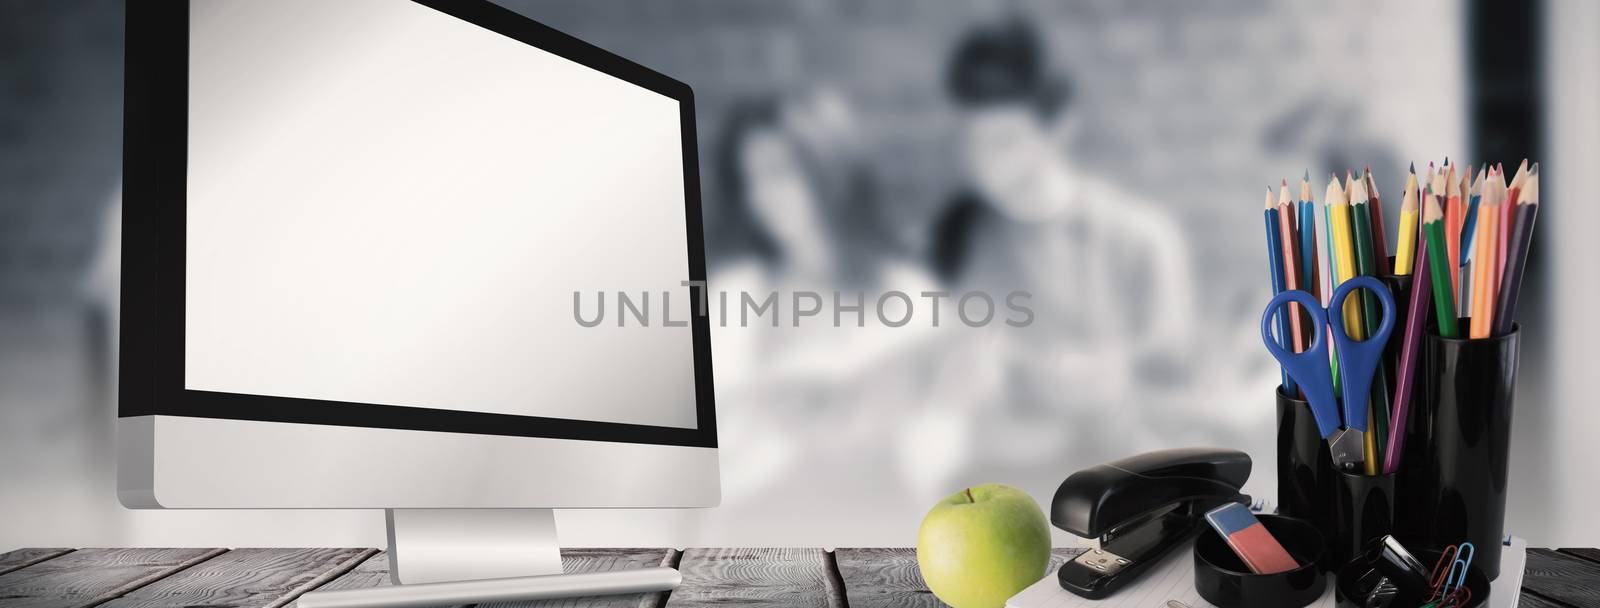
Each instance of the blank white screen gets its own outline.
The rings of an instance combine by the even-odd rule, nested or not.
[[[689,318],[688,266],[678,101],[419,5],[399,0],[203,0],[192,3],[190,28],[185,379],[187,389],[690,428],[696,421],[691,330],[662,326],[662,292],[670,292],[672,320]],[[618,327],[615,291],[650,292],[651,326]],[[584,318],[593,319],[598,291],[608,290],[605,323],[585,329],[574,319],[573,291],[583,291]]]

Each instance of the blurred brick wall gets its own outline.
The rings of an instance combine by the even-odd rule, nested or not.
[[[1335,159],[1373,163],[1387,192],[1396,191],[1407,141],[1430,138],[1425,159],[1460,149],[1459,110],[1453,73],[1433,77],[1421,69],[1457,48],[1445,26],[1428,42],[1418,20],[1450,21],[1450,3],[1430,2],[1407,8],[1366,1],[1336,12],[1311,3],[1245,0],[1193,3],[1176,0],[969,1],[965,0],[501,0],[501,4],[681,79],[696,87],[708,206],[718,203],[708,155],[729,104],[747,95],[796,95],[822,86],[842,93],[855,109],[870,165],[903,232],[914,240],[959,177],[952,109],[940,85],[944,62],[955,39],[974,22],[1020,11],[1043,29],[1057,66],[1072,74],[1084,130],[1074,147],[1078,160],[1124,187],[1178,213],[1192,227],[1196,257],[1218,264],[1256,264],[1253,242],[1204,236],[1233,233],[1256,207],[1261,185],[1307,168],[1322,176]],[[94,247],[100,216],[120,173],[121,3],[113,0],[0,0],[0,258],[0,302],[53,302],[74,292]],[[1409,52],[1416,66],[1396,68],[1393,59]],[[1362,112],[1373,105],[1383,109],[1378,122]],[[1417,35],[1417,44],[1396,43]]]
[[[99,236],[102,214],[120,179],[122,82],[122,3],[116,0],[53,2],[33,0],[4,0],[0,2],[0,305],[60,305],[80,289],[82,275]]]
[[[695,0],[668,2],[625,0],[500,0],[501,4],[692,84],[696,88],[703,160],[729,103],[741,96],[803,92],[819,86],[839,90],[852,102],[869,149],[868,159],[901,229],[914,243],[960,177],[953,109],[942,88],[943,65],[956,39],[976,22],[1022,13],[1043,31],[1055,67],[1071,76],[1082,130],[1070,147],[1081,166],[1177,215],[1188,228],[1203,284],[1227,283],[1227,295],[1203,303],[1231,314],[1237,301],[1266,293],[1262,281],[1241,284],[1236,272],[1261,267],[1256,220],[1262,186],[1310,170],[1319,200],[1329,172],[1371,163],[1384,194],[1396,203],[1407,158],[1430,159],[1464,150],[1456,6],[1444,0],[1398,5],[1366,1],[1335,8],[1310,2],[1141,0],[998,1],[936,0]],[[702,162],[710,206],[717,203],[710,163]],[[1391,205],[1391,223],[1397,222],[1398,204]]]

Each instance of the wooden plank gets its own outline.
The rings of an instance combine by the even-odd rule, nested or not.
[[[849,608],[875,608],[938,607],[944,605],[928,589],[920,574],[914,548],[842,548],[835,551],[838,568],[846,593]],[[1082,553],[1082,548],[1052,549],[1051,561],[1044,572],[1051,573],[1062,563]]]
[[[376,552],[355,567],[324,585],[314,589],[318,591],[326,591],[348,589],[357,589],[390,585],[388,557],[385,551],[374,551]]]
[[[1559,552],[1574,556],[1593,562],[1600,563],[1600,549],[1590,548],[1560,548]]]
[[[928,589],[920,574],[914,548],[842,548],[834,551],[840,575],[844,583],[849,608],[908,607],[938,607],[943,605]]]
[[[149,608],[181,606],[220,606],[274,608],[288,604],[304,592],[322,585],[347,572],[375,553],[375,549],[270,549],[254,548],[234,550],[152,583],[105,604],[103,608]]]
[[[1519,599],[1518,608],[1575,608],[1571,606],[1544,598],[1524,590],[1521,594]]]
[[[10,608],[66,608],[95,606],[217,556],[226,552],[222,549],[82,549],[0,576],[0,604]]]
[[[54,558],[72,551],[72,549],[54,548],[24,548],[0,554],[0,575],[4,574]]]
[[[678,552],[670,549],[566,549],[562,551],[563,567],[569,573],[612,571],[674,565]],[[660,606],[666,593],[650,593],[528,602],[485,604],[485,608],[604,606],[608,607],[653,608]],[[334,590],[386,586],[390,584],[388,556],[385,552],[378,552],[342,576],[317,589]]]
[[[678,555],[678,551],[666,549],[566,549],[562,551],[563,570],[568,573],[604,572],[665,566],[671,566]],[[521,602],[485,604],[479,608],[576,608],[580,607],[613,608],[654,608],[660,606],[666,598],[666,592],[587,597]]]
[[[1600,586],[1595,585],[1600,579],[1600,563],[1549,549],[1529,549],[1523,585],[1525,595],[1529,594],[1576,607],[1600,607]]]
[[[667,600],[667,608],[688,608],[702,606],[773,605],[818,607],[844,607],[842,596],[826,553],[819,548],[692,548],[684,551],[679,567],[684,579],[682,585],[670,593]]]

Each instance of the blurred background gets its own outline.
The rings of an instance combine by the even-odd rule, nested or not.
[[[1585,168],[1600,166],[1600,4],[1582,1],[1349,3],[1147,0],[673,0],[502,0],[498,3],[679,79],[696,89],[711,289],[727,291],[1030,291],[1034,325],[970,330],[946,314],[941,325],[714,329],[724,501],[716,510],[561,512],[563,545],[739,545],[910,546],[923,513],[938,499],[972,483],[1009,482],[1046,503],[1063,477],[1094,463],[1162,447],[1213,445],[1244,448],[1257,462],[1248,492],[1272,499],[1275,365],[1258,341],[1257,321],[1268,294],[1259,215],[1262,187],[1309,172],[1318,201],[1330,172],[1371,166],[1394,232],[1406,163],[1541,160],[1547,186],[1521,319],[1526,330],[1514,432],[1508,529],[1538,546],[1594,546],[1600,531],[1588,518],[1600,493],[1588,436],[1600,430],[1600,411],[1589,387],[1599,329],[1590,321],[1600,244],[1587,233],[1600,225]],[[123,4],[115,1],[0,0],[0,473],[0,547],[89,545],[382,546],[382,517],[373,511],[128,512],[114,498],[114,453]]]

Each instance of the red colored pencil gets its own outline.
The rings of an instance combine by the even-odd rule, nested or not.
[[[1369,196],[1369,208],[1374,246],[1375,260],[1379,276],[1386,276],[1392,273],[1386,241],[1386,235],[1380,195],[1373,179],[1369,164],[1365,169],[1364,177]]]
[[[1292,291],[1299,289],[1300,265],[1297,261],[1298,257],[1297,218],[1291,202],[1286,180],[1281,183],[1276,211],[1279,219],[1280,249],[1282,253],[1285,290]],[[1302,312],[1299,305],[1291,302],[1289,306],[1289,317],[1293,352],[1303,352],[1307,344],[1307,336],[1302,329]]]
[[[1445,246],[1448,262],[1447,274],[1453,280],[1450,289],[1459,310],[1460,299],[1460,236],[1462,220],[1461,198],[1454,165],[1450,165],[1445,173],[1443,217],[1446,241]]]
[[[1514,215],[1519,202],[1522,188],[1528,176],[1528,160],[1524,159],[1518,169],[1509,185],[1506,199],[1503,204],[1501,222],[1497,245],[1496,276],[1504,276],[1505,266],[1509,240],[1515,220]]]

